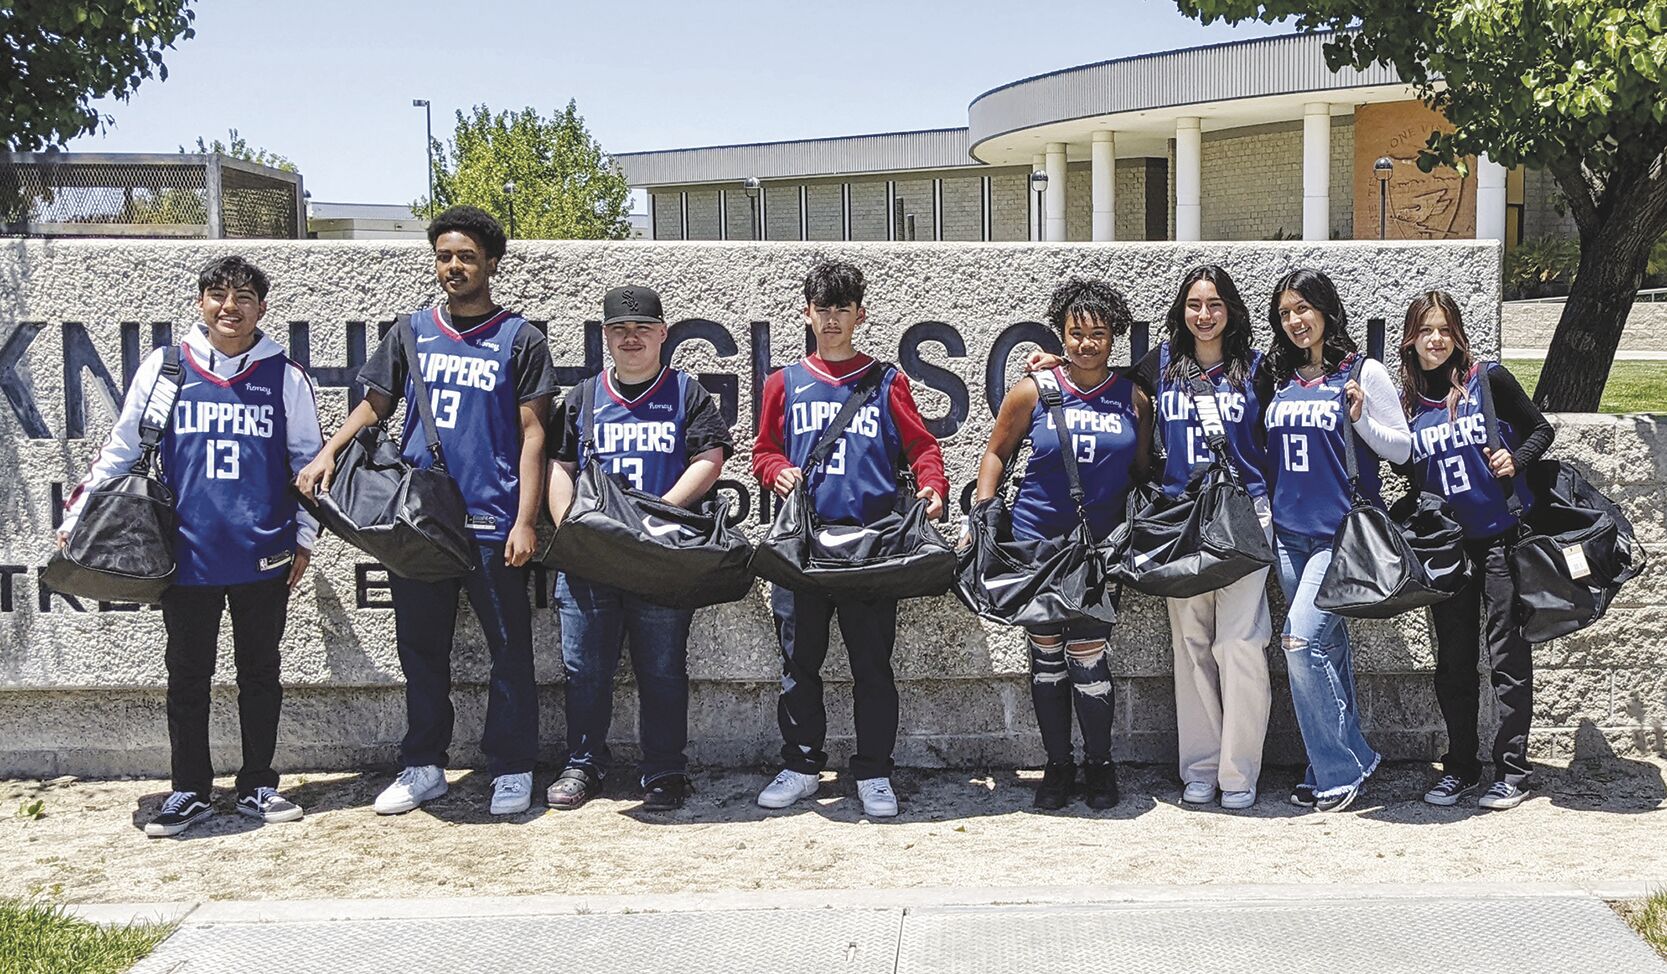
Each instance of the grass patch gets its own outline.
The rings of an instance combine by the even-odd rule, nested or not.
[[[1663,958],[1667,960],[1667,891],[1657,891],[1644,900],[1632,900],[1611,904],[1618,914]]]
[[[41,901],[0,898],[0,968],[8,974],[119,974],[150,953],[153,948],[173,932],[173,924],[140,924],[124,927],[105,927],[67,915],[61,906]]]
[[[1667,413],[1667,360],[1622,360],[1613,362],[1601,399],[1599,411],[1603,413]],[[1534,359],[1511,359],[1503,363],[1531,396],[1545,362]]]

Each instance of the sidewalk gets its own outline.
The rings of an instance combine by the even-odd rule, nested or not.
[[[320,974],[431,971],[512,973],[524,971],[649,972],[921,974],[925,972],[1116,971],[1131,974],[1372,971],[1376,974],[1424,974],[1429,971],[1537,974],[1594,971],[1663,974],[1665,964],[1601,901],[1587,891],[1557,886],[1489,887],[1263,886],[1201,892],[1182,887],[872,891],[664,896],[210,903],[180,907],[181,927],[133,974],[182,974],[277,967]],[[164,913],[155,907],[82,909],[83,915],[105,922]]]

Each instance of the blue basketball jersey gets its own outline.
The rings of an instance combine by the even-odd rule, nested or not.
[[[578,462],[581,468],[591,461],[601,461],[607,471],[639,490],[662,497],[673,487],[687,468],[685,409],[687,383],[694,380],[679,370],[664,368],[651,386],[635,399],[626,399],[618,390],[609,371],[589,379],[592,416],[580,418],[581,424],[587,424],[595,445],[594,456],[583,448],[585,429],[582,425]]]
[[[828,523],[873,524],[895,509],[897,489],[896,469],[901,452],[901,437],[891,414],[890,397],[898,372],[890,368],[867,405],[859,410],[825,461],[808,475],[807,484],[817,516]],[[843,378],[836,378],[801,360],[784,368],[786,451],[791,462],[802,469],[822,431],[828,427],[862,376],[882,365],[875,361]]]
[[[1502,482],[1492,474],[1484,450],[1487,444],[1487,428],[1481,402],[1481,384],[1488,381],[1487,371],[1501,366],[1490,364],[1473,368],[1455,414],[1450,417],[1446,401],[1420,398],[1411,417],[1413,474],[1418,488],[1446,496],[1467,538],[1493,537],[1515,526],[1517,520],[1507,510]],[[1505,449],[1514,452],[1520,444],[1520,434],[1508,423],[1500,419],[1499,430]],[[1521,471],[1513,479],[1514,491],[1526,510],[1532,506],[1533,496]]]
[[[1101,540],[1123,521],[1137,448],[1138,426],[1132,379],[1114,373],[1093,390],[1077,390],[1059,367],[1035,376],[1045,388],[1051,385],[1061,391],[1064,415],[1084,492],[1084,508],[1094,537]],[[1062,451],[1065,440],[1044,403],[1039,399],[1032,411],[1029,438],[1032,450],[1019,491],[1010,511],[1013,536],[1023,539],[1062,537],[1081,523],[1070,494]]]
[[[1354,437],[1362,496],[1381,506],[1378,456],[1354,434],[1343,391],[1349,377],[1350,362],[1346,359],[1339,371],[1308,382],[1295,374],[1276,391],[1266,413],[1267,443],[1266,467],[1274,525],[1279,529],[1304,536],[1330,538],[1352,505],[1344,452],[1344,436]]]
[[[289,489],[291,478],[284,393],[285,370],[292,366],[283,354],[262,358],[231,379],[222,379],[196,360],[188,346],[182,346],[183,371],[171,421],[160,446],[165,481],[175,492],[179,524],[177,585],[235,585],[271,579],[288,570],[295,550],[297,505]]]
[[[436,308],[414,312],[409,319],[449,473],[457,483],[466,504],[466,525],[481,543],[504,542],[518,510],[521,433],[517,387],[512,371],[513,342],[520,328],[530,327],[518,314],[504,310],[464,333],[457,332]],[[403,434],[403,456],[419,468],[433,465],[417,410],[411,407],[415,386],[408,375],[404,392],[407,404]]]
[[[1169,342],[1163,342],[1159,351],[1159,400],[1157,406],[1157,430],[1165,451],[1163,490],[1172,497],[1181,495],[1195,469],[1209,464],[1212,458],[1201,424],[1195,414],[1187,380],[1166,378],[1171,361]],[[1248,378],[1241,389],[1228,382],[1224,363],[1203,372],[1214,388],[1231,458],[1248,493],[1255,498],[1267,495],[1265,475],[1266,443],[1258,427],[1260,407],[1254,385]],[[1261,362],[1263,353],[1255,352],[1251,360],[1250,375],[1254,375]]]

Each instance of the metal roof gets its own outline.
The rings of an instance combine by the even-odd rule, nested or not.
[[[952,128],[804,140],[704,147],[619,154],[615,156],[631,186],[646,186],[739,181],[751,175],[766,179],[954,168],[979,164],[970,157],[966,128]]]

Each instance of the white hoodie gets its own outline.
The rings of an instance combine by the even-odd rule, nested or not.
[[[65,515],[58,531],[67,534],[77,521],[90,490],[126,472],[141,454],[139,425],[153,386],[157,384],[164,352],[158,348],[142,361],[126,394],[120,416],[86,477],[80,482],[65,501]],[[297,473],[321,451],[323,445],[313,385],[303,369],[291,361],[285,372],[283,394],[287,431],[287,449],[292,474]],[[201,322],[192,327],[181,343],[191,348],[198,362],[223,379],[233,377],[257,361],[285,353],[283,348],[259,331],[254,346],[242,355],[228,358],[214,348]],[[297,547],[312,550],[319,530],[316,518],[297,506]]]

